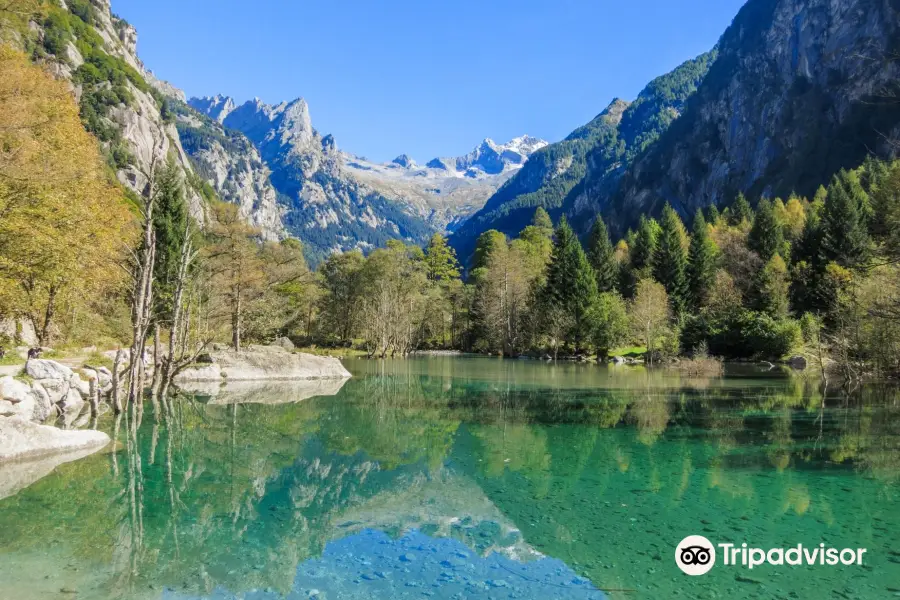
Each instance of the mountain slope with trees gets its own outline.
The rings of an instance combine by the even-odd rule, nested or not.
[[[715,50],[684,63],[671,72],[653,80],[631,104],[618,98],[589,123],[577,129],[564,140],[535,152],[521,170],[490,198],[482,210],[475,214],[452,235],[452,243],[462,258],[468,261],[478,235],[489,229],[495,229],[509,235],[515,235],[527,224],[535,208],[540,206],[554,216],[566,213],[578,234],[585,235],[590,227],[597,208],[592,198],[597,191],[613,188],[624,168],[642,151],[653,143],[682,112],[686,101],[696,90],[716,56]]]

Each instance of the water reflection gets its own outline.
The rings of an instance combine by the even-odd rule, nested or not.
[[[684,582],[670,558],[675,543],[688,534],[765,546],[829,543],[869,548],[870,565],[863,570],[758,571],[748,580],[735,580],[735,573],[717,569],[691,586],[726,597],[750,597],[763,591],[808,598],[811,583],[854,597],[883,597],[900,577],[900,560],[892,539],[900,524],[897,487],[900,464],[900,404],[896,388],[872,385],[849,396],[821,392],[816,382],[751,373],[712,381],[682,380],[671,374],[495,361],[359,362],[356,376],[333,397],[313,397],[289,404],[268,404],[267,395],[251,390],[254,404],[212,403],[207,396],[175,398],[159,415],[132,413],[105,422],[119,450],[60,467],[57,473],[0,502],[0,597],[29,598],[73,589],[83,598],[232,597],[308,597],[312,589],[330,598],[421,595],[423,589],[405,585],[433,575],[455,553],[470,553],[467,565],[444,590],[480,598],[512,593],[524,598],[558,597],[522,582],[581,576],[585,582],[558,589],[608,590],[611,596],[654,598],[684,590]],[[429,561],[398,566],[410,543],[429,547]],[[494,577],[501,564],[524,576]],[[497,578],[515,588],[504,590],[487,582]],[[557,560],[547,570],[542,555]],[[310,573],[330,573],[315,581]]]

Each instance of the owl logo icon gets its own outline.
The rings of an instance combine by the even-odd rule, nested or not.
[[[676,546],[675,557],[676,564],[683,573],[692,576],[704,575],[715,565],[715,548],[713,543],[703,536],[692,535],[685,538]]]

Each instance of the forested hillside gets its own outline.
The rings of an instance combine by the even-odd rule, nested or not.
[[[554,217],[566,213],[578,232],[585,235],[598,209],[586,191],[614,189],[622,170],[642,151],[651,145],[681,113],[687,100],[696,90],[717,54],[713,51],[686,62],[671,72],[653,80],[632,103],[617,98],[590,123],[577,129],[561,142],[547,146],[533,154],[523,169],[490,198],[483,209],[471,217],[452,237],[452,243],[464,261],[469,261],[477,236],[489,229],[494,229],[513,236],[526,225],[536,207],[542,207]]]

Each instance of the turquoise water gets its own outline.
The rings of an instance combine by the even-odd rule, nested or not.
[[[115,449],[57,468],[52,474],[0,502],[0,598],[538,598],[887,598],[900,596],[900,393],[888,385],[822,393],[818,381],[749,367],[732,370],[724,379],[686,379],[662,371],[489,359],[431,358],[391,362],[347,361],[355,376],[342,387],[308,388],[279,385],[202,390],[174,401],[172,414],[157,421],[149,406],[141,418],[104,419],[100,426],[116,437]],[[868,549],[862,565],[732,567],[719,563],[706,575],[688,578],[673,561],[677,543],[693,533],[714,542],[768,548],[833,546]]]

